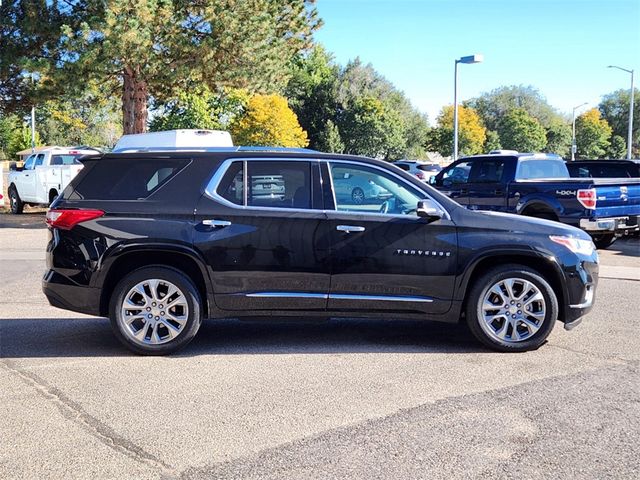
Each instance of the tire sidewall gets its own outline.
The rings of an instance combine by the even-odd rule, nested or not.
[[[19,195],[15,187],[10,187],[8,192],[10,204],[10,210],[12,214],[18,214],[22,213],[23,206]]]
[[[536,349],[542,345],[551,332],[558,317],[559,310],[557,296],[548,282],[538,273],[527,267],[515,265],[505,265],[491,270],[481,277],[472,288],[466,308],[468,326],[476,338],[486,345],[493,349],[505,352],[516,352],[527,351]],[[480,323],[483,321],[480,316],[481,304],[487,292],[495,283],[508,278],[520,278],[535,284],[542,294],[545,300],[546,312],[545,318],[541,327],[531,338],[517,343],[502,342],[486,333]]]
[[[109,316],[113,331],[119,341],[134,353],[146,355],[164,355],[175,352],[188,344],[196,334],[202,322],[202,316],[201,299],[197,289],[191,280],[180,271],[165,267],[156,267],[152,266],[142,268],[134,271],[129,274],[118,283],[113,291],[109,306]],[[151,278],[169,281],[175,285],[184,293],[189,309],[189,316],[185,326],[175,339],[167,343],[156,345],[141,345],[131,340],[123,330],[125,328],[122,324],[121,309],[125,296],[134,285]]]

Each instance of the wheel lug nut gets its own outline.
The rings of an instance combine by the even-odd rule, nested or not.
[[[519,309],[521,306],[521,304],[518,303],[517,306]]]
[[[522,314],[522,311],[520,310],[518,310],[518,314]]]
[[[164,316],[165,314],[164,310],[163,312],[162,310],[160,313],[161,316]]]
[[[513,301],[510,302],[512,305],[516,303]]]
[[[150,312],[148,311],[151,311],[151,308],[149,307],[147,307],[146,310],[146,311]]]
[[[159,320],[159,317],[157,316],[156,315],[155,320]]]
[[[150,314],[146,317],[148,317],[150,319],[154,316]]]
[[[511,315],[513,316],[511,317],[515,319],[516,317],[516,315]]]
[[[162,303],[161,305],[160,303],[159,308],[162,309],[163,307]]]

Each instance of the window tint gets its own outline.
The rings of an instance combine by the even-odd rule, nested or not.
[[[433,172],[438,172],[442,170],[442,169],[439,165],[435,164],[421,164],[417,165],[417,168],[424,171]]]
[[[146,198],[167,182],[188,164],[188,160],[164,159],[130,159],[124,160],[100,159],[75,188],[74,192],[70,195],[69,199],[126,200],[142,199]]]
[[[457,164],[453,166],[446,169],[442,177],[442,186],[449,186],[457,184],[464,184],[468,182],[470,172],[473,161],[466,161]]]
[[[247,161],[247,185],[248,189],[247,202],[248,206],[255,206],[279,208],[311,209],[311,174],[309,162],[298,162],[276,161],[272,162],[262,161]]]
[[[341,211],[348,211],[372,213],[403,214],[415,214],[418,201],[424,196],[392,175],[383,171],[361,165],[338,163],[331,163],[330,168],[336,202],[336,210]]]
[[[472,182],[481,183],[497,183],[501,181],[505,163],[504,159],[497,159],[487,159],[481,161],[471,180]]]
[[[43,164],[44,160],[44,154],[38,154],[36,158],[35,165],[35,167],[40,166]]]
[[[244,179],[243,162],[241,161],[232,163],[221,180],[216,191],[221,197],[237,205],[244,205]]]
[[[531,160],[521,160],[518,165],[516,179],[533,179],[556,178],[569,178],[569,173],[566,165],[563,160],[553,160],[533,159]]]

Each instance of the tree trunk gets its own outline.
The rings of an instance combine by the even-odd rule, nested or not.
[[[122,100],[123,122],[123,133],[128,134],[145,133],[147,129],[147,119],[148,113],[147,108],[148,92],[147,83],[141,77],[138,69],[133,69],[129,67],[125,67],[123,74],[123,93]]]

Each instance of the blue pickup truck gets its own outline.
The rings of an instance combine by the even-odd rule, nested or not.
[[[520,153],[482,155],[462,158],[448,166],[430,180],[431,185],[469,209],[498,211],[548,219],[578,227],[590,234],[598,248],[606,248],[620,235],[638,230],[640,211],[640,179],[622,178],[571,178],[564,160],[557,155]]]

